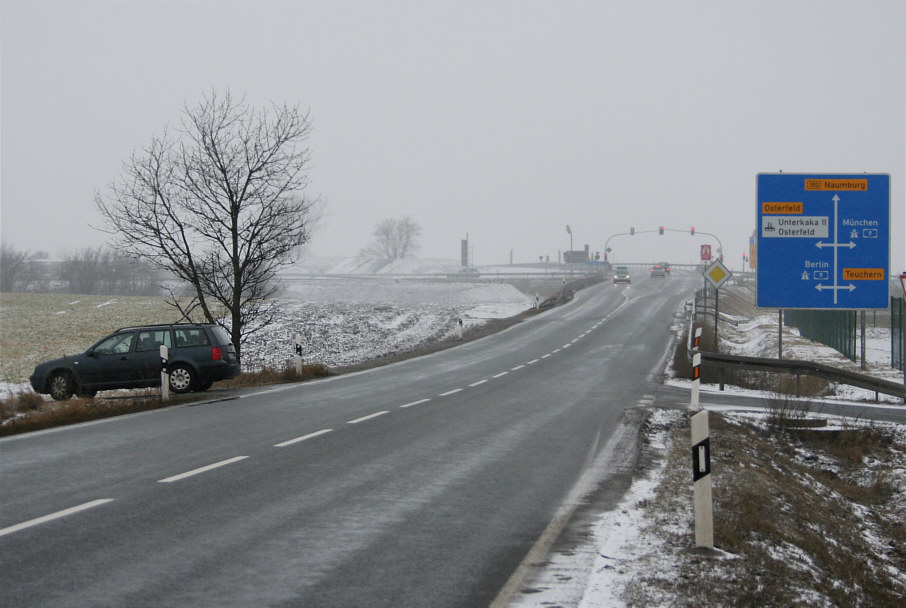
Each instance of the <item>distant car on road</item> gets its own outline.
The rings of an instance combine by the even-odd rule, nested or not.
[[[617,266],[614,272],[613,283],[627,283],[627,284],[631,283],[630,273],[627,266]]]
[[[671,267],[669,263],[670,262],[663,262],[663,261],[658,263],[661,267],[665,269],[666,274],[669,275],[671,274]]]
[[[669,273],[668,266],[667,268],[661,263],[657,263],[650,268],[650,277],[666,277]]]
[[[122,328],[102,339],[82,354],[67,356],[37,365],[29,381],[36,392],[50,395],[56,400],[66,400],[74,394],[92,397],[100,390],[152,387],[161,385],[161,368],[160,345],[167,346],[168,352],[169,388],[175,393],[206,390],[216,381],[235,377],[241,372],[235,349],[226,330],[215,324],[167,324]]]

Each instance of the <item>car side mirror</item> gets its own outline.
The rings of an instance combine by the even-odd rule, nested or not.
[[[96,352],[95,352],[93,348],[91,348],[86,352],[86,356],[90,358],[97,358],[98,356]]]

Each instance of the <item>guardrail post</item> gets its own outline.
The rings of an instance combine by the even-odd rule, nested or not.
[[[714,549],[713,532],[713,512],[712,489],[710,462],[710,445],[708,412],[703,410],[692,416],[691,421],[691,434],[693,469],[693,492],[696,547],[700,547]]]
[[[161,397],[162,401],[168,401],[170,396],[169,393],[169,375],[167,370],[168,362],[168,348],[164,345],[160,345],[159,349],[161,362]]]

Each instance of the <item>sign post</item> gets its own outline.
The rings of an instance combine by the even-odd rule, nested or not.
[[[703,274],[705,280],[713,286],[715,290],[714,323],[714,349],[718,352],[718,331],[719,309],[719,288],[732,277],[732,272],[722,264],[721,260],[716,260]]]
[[[758,307],[787,309],[875,309],[888,307],[890,219],[890,176],[886,174],[757,174],[757,248],[758,254],[756,303]]]

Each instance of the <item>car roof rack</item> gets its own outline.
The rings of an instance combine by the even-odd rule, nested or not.
[[[153,324],[129,326],[120,328],[114,331],[116,332],[130,330],[153,328],[181,327],[194,326],[210,326],[215,324],[207,322],[181,322],[177,323],[171,323]]]

